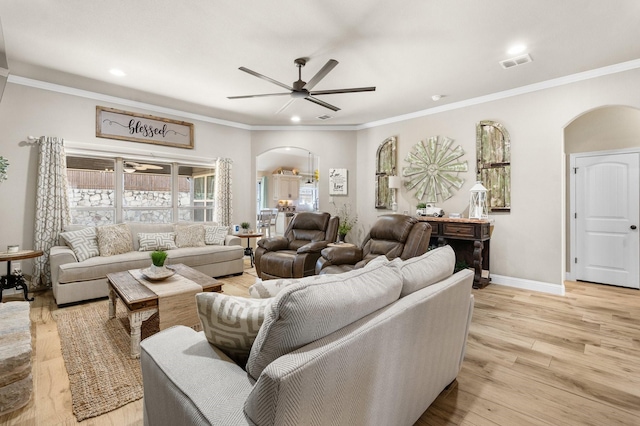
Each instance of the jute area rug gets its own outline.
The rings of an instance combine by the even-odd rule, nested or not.
[[[143,384],[139,359],[130,359],[129,324],[125,307],[118,301],[116,318],[108,320],[108,301],[106,300],[55,311],[54,315],[60,337],[63,358],[69,377],[72,398],[73,412],[79,422],[85,419],[97,416],[113,410],[143,397]],[[158,318],[156,314],[144,322],[142,328],[142,339],[158,331]]]

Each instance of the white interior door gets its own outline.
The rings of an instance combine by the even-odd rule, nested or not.
[[[640,243],[639,216],[640,181],[639,172],[639,153],[622,153],[606,155],[578,157],[575,162],[576,170],[575,188],[576,200],[576,279],[635,288],[640,288],[639,273],[639,247]]]

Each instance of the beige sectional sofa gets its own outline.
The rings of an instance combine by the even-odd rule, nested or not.
[[[144,424],[157,426],[182,424],[215,425],[413,425],[446,386],[454,381],[463,362],[468,331],[473,311],[472,272],[466,269],[452,275],[455,259],[454,251],[447,246],[408,260],[382,261],[383,255],[362,268],[340,274],[315,276],[298,279],[265,281],[264,291],[277,293],[264,308],[264,319],[250,348],[246,363],[235,364],[225,347],[230,341],[213,344],[209,327],[221,318],[215,308],[235,304],[238,317],[251,317],[251,311],[263,305],[245,303],[223,294],[200,293],[196,297],[204,331],[198,332],[183,326],[172,327],[142,341],[141,363],[144,385]]]
[[[49,255],[54,296],[57,304],[61,305],[108,296],[107,274],[131,269],[145,268],[151,265],[150,251],[139,251],[140,246],[137,234],[169,233],[174,232],[174,224],[128,223],[133,250],[129,252],[107,256],[93,256],[79,261],[78,256],[61,236],[58,246],[52,247]],[[208,275],[214,277],[243,273],[243,261],[244,251],[239,237],[231,235],[225,235],[223,244],[176,248],[168,250],[167,264],[182,263]],[[71,226],[64,231],[77,231],[87,227]]]

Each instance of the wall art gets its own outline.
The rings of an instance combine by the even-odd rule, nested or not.
[[[329,171],[329,195],[348,195],[348,170],[343,168],[330,168]]]
[[[467,161],[460,161],[460,157],[464,156],[464,151],[461,146],[452,147],[454,140],[447,137],[433,136],[427,140],[417,143],[404,159],[410,165],[403,168],[402,174],[405,178],[404,185],[407,190],[415,190],[414,198],[429,203],[438,203],[438,196],[441,201],[451,198],[455,192],[462,187],[465,181],[459,174],[468,171]]]
[[[511,166],[510,155],[510,137],[506,128],[498,122],[486,120],[476,124],[477,180],[481,182],[487,190],[487,206],[490,212],[505,211],[510,211],[511,205],[510,194],[511,190],[510,173]]]
[[[194,145],[194,139],[193,124],[181,121],[124,111],[106,107],[96,106],[96,137],[137,142],[192,149]]]

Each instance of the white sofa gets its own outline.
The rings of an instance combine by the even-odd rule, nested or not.
[[[209,343],[205,334],[182,326],[172,327],[142,341],[141,363],[144,383],[144,424],[156,426],[169,425],[413,425],[445,387],[454,381],[462,365],[473,308],[472,282],[474,273],[467,269],[452,275],[455,256],[449,246],[403,262],[398,259],[383,265],[376,262],[370,266],[341,274],[306,277],[295,283],[287,282],[265,310],[264,320],[251,347],[246,369],[235,363],[219,348]],[[424,259],[441,262],[444,257],[446,261],[445,274]]]
[[[72,249],[66,245],[64,239],[60,238],[59,245],[52,247],[49,254],[53,291],[57,305],[61,305],[108,296],[108,286],[106,277],[108,273],[149,267],[151,263],[149,251],[139,251],[138,233],[154,233],[173,232],[175,225],[168,223],[128,223],[131,232],[134,251],[110,256],[97,256],[79,261]],[[244,265],[243,260],[244,252],[239,236],[226,235],[224,245],[207,245],[203,247],[185,247],[168,250],[167,264],[184,264],[213,277],[217,277],[243,273]],[[70,226],[65,231],[82,229],[82,226]]]

